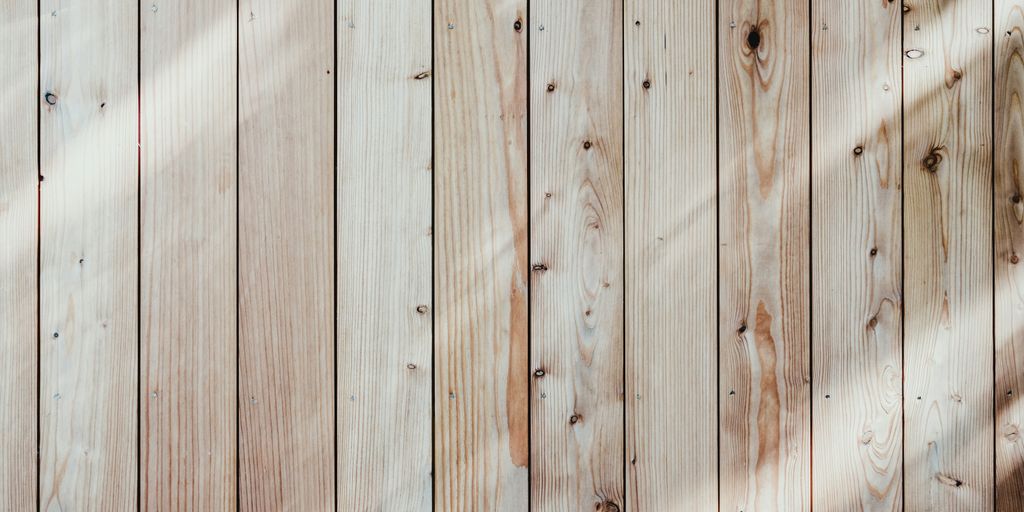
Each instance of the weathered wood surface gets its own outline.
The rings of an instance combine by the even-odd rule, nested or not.
[[[992,143],[992,38],[987,28],[992,20],[991,6],[980,2],[927,0],[916,2],[904,16],[904,141],[903,145],[905,310],[904,354],[905,508],[909,510],[991,510],[994,502],[993,404]]]
[[[0,241],[0,378],[0,462],[0,510],[27,510],[36,505],[37,353],[34,342],[37,336],[37,292],[36,271],[37,255],[38,169],[37,165],[39,96],[36,89],[38,73],[37,32],[37,3],[26,0],[0,1],[0,116]]]
[[[435,170],[434,193],[434,302],[436,307],[434,337],[434,448],[435,508],[439,510],[524,510],[528,501],[529,427],[527,193],[527,53],[526,2],[522,0],[436,0],[433,19],[435,76],[434,87]]]
[[[732,0],[723,2],[718,23],[720,65],[719,108],[721,162],[719,168],[720,284],[720,465],[728,470],[721,480],[721,510],[810,510],[810,341],[809,262],[810,114],[809,15],[807,2]]]
[[[235,510],[237,506],[237,378],[236,283],[237,271],[236,58],[237,42],[235,2],[192,0],[156,4],[140,11],[140,106],[141,246],[140,313],[141,331],[140,416],[141,450],[140,501],[147,510]]]
[[[136,510],[138,482],[138,234],[138,5],[112,0],[73,4],[51,0],[40,3],[39,34],[40,183],[39,338],[39,508],[49,510]],[[24,432],[3,435],[29,435]]]
[[[812,506],[817,510],[899,510],[902,504],[901,297],[901,5],[897,2],[834,2],[815,0],[811,2],[812,187],[811,196],[812,254],[812,437],[813,441]]]
[[[995,0],[992,33],[994,40],[994,173],[994,205],[995,247],[993,258],[995,277],[995,351],[996,372],[994,389],[996,411],[995,426],[996,510],[1005,511],[1024,509],[1024,444],[1020,432],[1024,419],[1024,407],[1019,398],[1024,390],[1024,265],[1020,265],[1024,249],[1024,178],[1021,174],[1024,169],[1024,3],[1020,0]],[[988,26],[981,24],[977,30],[981,35]]]
[[[432,279],[432,110],[431,2],[409,0],[400,2],[360,2],[339,4],[337,59],[338,181],[337,190],[338,256],[338,408],[338,510],[429,511],[432,503]]]
[[[531,314],[531,368],[533,372],[531,431],[531,510],[619,510],[624,506],[623,455],[623,299],[622,6],[619,1],[593,3],[582,0],[533,1],[530,11],[530,80]]]
[[[627,510],[714,510],[718,504],[717,388],[717,206],[715,1],[705,0],[678,3],[655,0],[626,0],[624,17],[625,165],[625,217],[626,433]]]
[[[240,508],[248,510],[331,510],[335,501],[335,259],[334,41],[334,3],[328,0],[242,0],[239,5],[238,237],[239,241],[239,482]]]

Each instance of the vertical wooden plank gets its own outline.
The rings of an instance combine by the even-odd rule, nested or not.
[[[531,232],[531,368],[533,372],[531,432],[531,506],[536,510],[584,510],[617,511],[624,507],[623,456],[623,302],[622,5],[620,1],[599,2],[550,0],[531,3],[530,18],[531,154],[530,158]]]
[[[435,506],[438,510],[509,511],[526,510],[528,500],[529,427],[528,416],[529,385],[527,285],[527,91],[526,0],[436,0],[434,4],[435,72],[435,271],[435,452]]]
[[[627,510],[644,511],[679,510],[715,510],[718,503],[717,399],[715,389],[717,371],[716,178],[716,1],[666,2],[659,0],[627,0],[625,7],[625,156],[626,308]]]
[[[338,331],[338,510],[374,510],[407,511],[429,510],[432,502],[431,397],[432,356],[432,289],[431,188],[432,184],[431,67],[431,2],[408,0],[400,2],[342,2],[338,14],[338,145]]]
[[[809,244],[810,130],[809,6],[807,2],[728,0],[722,2],[718,28],[720,63],[720,238],[720,459],[723,472],[720,510],[810,510],[810,389]]]
[[[138,4],[111,0],[77,3],[43,0],[40,5],[40,110],[41,183],[40,302],[40,466],[39,493],[41,509],[135,510],[137,505],[138,341]]]
[[[141,276],[142,368],[140,388],[142,407],[142,502],[147,509],[236,510],[237,400],[236,256],[237,252],[236,83],[237,55],[236,2],[225,0],[187,0],[144,4],[140,12],[141,118]]]
[[[963,0],[926,0],[915,2],[904,15],[904,190],[905,312],[904,361],[905,431],[905,507],[910,510],[988,510],[993,508],[993,371],[991,102],[992,98],[991,3]]]
[[[901,507],[902,429],[901,406],[901,78],[900,74],[901,6],[899,2],[839,2],[812,0],[812,371],[813,507],[818,510],[895,510]]]
[[[37,158],[38,137],[36,91],[38,75],[37,30],[37,3],[25,0],[0,2],[0,71],[0,160],[0,241],[0,323],[0,460],[0,510],[28,510],[36,506],[37,351],[36,346],[37,290],[36,286],[38,181]]]
[[[334,86],[334,2],[329,0],[300,1],[242,0],[239,5],[240,57],[239,79],[240,131],[239,163],[240,369],[240,507],[249,510],[329,510],[335,503],[334,253],[335,249]]]
[[[995,25],[993,32],[995,47],[994,65],[995,91],[994,103],[995,175],[995,287],[996,380],[995,384],[996,410],[996,509],[1001,511],[1024,510],[1024,440],[1019,433],[1024,422],[1024,407],[1019,398],[1024,391],[1024,267],[1020,263],[1024,249],[1024,176],[1020,175],[1024,167],[1024,0],[995,0]]]

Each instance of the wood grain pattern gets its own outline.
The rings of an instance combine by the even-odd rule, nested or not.
[[[919,0],[904,16],[904,174],[905,326],[904,347],[905,508],[909,510],[992,510],[994,493],[993,470],[992,278],[991,33],[977,29],[991,25],[991,4],[959,0]]]
[[[522,0],[437,0],[434,4],[435,74],[435,264],[435,334],[434,417],[435,509],[450,511],[526,510],[528,500],[529,426],[527,243],[527,52],[526,2]]]
[[[25,0],[0,2],[0,74],[3,78],[0,87],[0,204],[0,275],[0,462],[0,510],[28,510],[36,506],[36,437],[34,433],[37,423],[37,352],[36,348],[37,290],[36,276],[38,185],[37,151],[38,137],[36,88],[38,75],[37,44],[37,3]]]
[[[1024,422],[1024,405],[1019,398],[1024,389],[1024,273],[1024,265],[1019,265],[1024,250],[1024,178],[1021,174],[1024,169],[1024,0],[994,0],[996,26],[992,30],[995,40],[994,71],[995,85],[994,109],[995,235],[995,310],[996,372],[995,381],[996,415],[995,432],[996,464],[996,509],[1000,511],[1024,510],[1024,443],[1019,432]]]
[[[723,470],[720,510],[810,510],[810,442],[809,191],[810,183],[809,120],[809,7],[806,2],[729,0],[721,4],[718,53],[722,64],[720,86],[720,247],[719,272],[720,294],[720,462]]]
[[[138,5],[111,0],[75,4],[49,0],[40,3],[40,110],[41,183],[40,302],[40,448],[39,507],[48,510],[134,510],[137,504],[138,350],[138,99]]]
[[[240,475],[241,508],[252,510],[331,510],[335,501],[334,253],[335,249],[334,85],[334,3],[328,0],[301,1],[244,0],[239,3],[239,261],[240,337],[239,341]]]
[[[142,450],[141,501],[148,510],[235,510],[237,506],[237,399],[236,256],[237,252],[236,101],[236,2],[189,0],[145,5],[140,13],[141,82],[140,87],[141,187],[141,365],[140,385]]]
[[[623,458],[623,323],[622,6],[619,1],[599,2],[548,0],[530,4],[531,150],[530,160],[531,230],[531,367],[534,377],[531,396],[531,509],[619,511],[624,505]]]
[[[420,511],[432,508],[431,400],[432,358],[432,273],[431,22],[431,2],[408,0],[400,2],[347,2],[339,6],[338,19],[338,163],[338,332],[338,510]]]
[[[901,151],[900,2],[838,2],[812,0],[812,371],[813,507],[817,510],[898,510],[901,506],[901,213]]]
[[[625,141],[626,331],[627,511],[714,510],[718,502],[717,398],[714,384],[717,380],[716,170],[716,78],[715,1],[665,2],[658,0],[627,0],[625,6]]]

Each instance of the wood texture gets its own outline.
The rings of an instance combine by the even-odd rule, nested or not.
[[[36,271],[37,251],[38,165],[37,159],[38,137],[37,92],[38,67],[37,52],[37,3],[24,0],[0,2],[0,76],[4,77],[0,86],[0,200],[0,271],[0,462],[0,510],[29,510],[36,505],[36,437],[33,433],[37,424],[37,355],[36,346],[37,294]]]
[[[901,506],[902,435],[901,398],[901,80],[900,71],[901,5],[896,2],[835,2],[812,0],[812,36],[812,365],[813,507],[818,510],[898,510]]]
[[[137,504],[138,352],[138,102],[138,6],[112,0],[70,4],[51,0],[40,3],[40,104],[41,189],[40,296],[40,448],[39,505],[41,509],[135,510]]]
[[[338,6],[338,140],[338,217],[338,391],[338,510],[429,511],[432,501],[431,405],[432,357],[432,240],[431,11],[431,2],[408,0],[399,3],[347,2]]]
[[[713,382],[717,382],[717,336],[716,211],[717,207],[715,2],[708,0],[676,3],[656,0],[626,0],[624,30],[625,53],[625,143],[626,331],[627,511],[715,510],[718,500],[717,398]]]
[[[145,5],[140,12],[141,262],[141,333],[142,367],[140,377],[142,455],[141,502],[147,510],[235,510],[237,506],[237,323],[237,279],[236,55],[236,2],[189,0]]]
[[[1001,511],[1024,510],[1024,443],[1019,432],[1024,422],[1024,407],[1019,398],[1024,388],[1024,269],[1020,262],[1024,249],[1024,178],[1021,174],[1024,169],[1024,3],[1020,0],[994,0],[996,26],[992,30],[995,46],[994,64],[995,94],[994,100],[995,244],[995,351],[996,365],[995,388],[996,416],[995,423],[996,509]]]
[[[910,510],[990,510],[993,505],[993,375],[992,232],[991,33],[976,30],[991,25],[991,4],[959,0],[929,0],[917,2],[904,16],[904,215],[905,323],[904,347],[905,509]]]
[[[248,510],[329,510],[335,505],[335,408],[334,253],[335,249],[334,82],[333,2],[326,0],[303,1],[243,0],[239,5],[239,261],[240,337],[239,341],[240,477],[241,508]]]
[[[522,0],[438,0],[434,3],[435,77],[434,94],[436,175],[434,184],[435,252],[435,331],[434,420],[435,508],[440,510],[511,511],[526,509],[528,500],[529,428],[527,241],[527,51],[526,2]]]
[[[727,476],[722,479],[720,510],[810,510],[810,416],[809,189],[810,185],[809,38],[810,21],[807,2],[730,0],[722,3],[718,26],[721,75],[719,92],[720,148],[720,249],[719,254],[720,328],[720,462]]]
[[[622,6],[619,1],[599,2],[548,0],[530,4],[530,90],[531,302],[531,367],[534,377],[531,396],[531,510],[618,510],[624,507],[623,454],[623,321]]]

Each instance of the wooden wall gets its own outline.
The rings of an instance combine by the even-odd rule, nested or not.
[[[1024,502],[1024,126],[1024,0],[689,0],[148,0],[144,2],[0,0],[0,510],[578,511],[1023,510]]]

